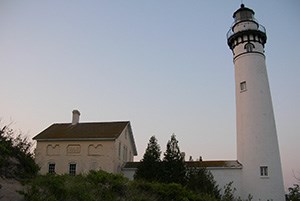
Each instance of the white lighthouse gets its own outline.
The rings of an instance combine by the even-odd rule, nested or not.
[[[237,141],[237,159],[242,164],[241,193],[241,197],[245,199],[250,193],[253,197],[254,201],[284,201],[284,189],[279,150],[278,142],[269,85],[265,61],[264,48],[267,38],[265,28],[256,21],[254,17],[254,11],[242,5],[233,15],[234,21],[233,25],[227,34],[228,44],[233,53],[233,59],[235,71],[236,105]]]

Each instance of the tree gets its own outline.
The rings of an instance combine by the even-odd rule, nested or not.
[[[20,134],[16,136],[13,130],[6,126],[0,129],[0,175],[9,178],[27,178],[36,175],[39,169],[38,165],[34,161],[33,155],[31,152],[32,143],[31,143],[25,138]]]
[[[161,173],[160,169],[161,163],[160,156],[161,154],[160,147],[155,136],[152,136],[149,141],[148,145],[146,149],[143,157],[134,176],[135,179],[143,179],[149,181],[157,181],[160,179]]]
[[[176,183],[185,184],[186,180],[186,169],[184,159],[184,157],[180,151],[177,140],[175,134],[171,135],[171,140],[168,141],[167,146],[166,152],[164,153],[163,166],[163,173],[162,182],[169,183]]]
[[[220,190],[217,185],[211,172],[209,171],[205,168],[191,168],[187,170],[187,182],[186,187],[191,190],[197,193],[202,195],[207,194],[214,196],[216,199],[220,199]]]

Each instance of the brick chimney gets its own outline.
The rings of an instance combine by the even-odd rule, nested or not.
[[[75,124],[79,123],[80,112],[77,110],[73,110],[72,113],[73,113],[72,120],[72,125],[77,125]]]

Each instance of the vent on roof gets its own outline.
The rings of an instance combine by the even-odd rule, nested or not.
[[[72,113],[73,113],[72,120],[72,125],[75,125],[80,122],[79,121],[80,112],[77,110],[73,110]]]

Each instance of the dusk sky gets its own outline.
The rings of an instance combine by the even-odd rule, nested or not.
[[[152,135],[156,136],[163,152],[170,137],[174,132],[177,137],[181,151],[186,152],[186,160],[191,156],[195,159],[202,155],[203,160],[236,160],[235,94],[234,83],[234,69],[231,51],[227,45],[226,34],[233,22],[232,13],[240,7],[241,0],[216,1],[192,0],[187,1],[177,0],[120,0],[116,1],[110,0],[68,1],[54,0],[34,1],[0,0],[0,68],[1,77],[0,92],[1,96],[0,109],[1,126],[11,123],[11,127],[31,138],[52,124],[71,122],[72,109],[78,109],[81,113],[80,122],[120,121],[127,120],[131,122],[138,151],[137,161],[142,158],[149,139]],[[259,0],[243,0],[244,4],[255,11],[255,17],[267,30],[267,41],[265,49],[267,67],[277,128],[285,185],[290,186],[297,181],[293,177],[293,171],[300,179],[300,88],[299,80],[300,70],[300,0],[263,1]]]

